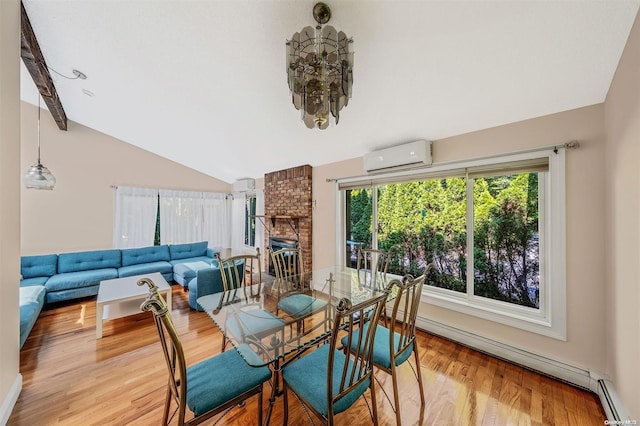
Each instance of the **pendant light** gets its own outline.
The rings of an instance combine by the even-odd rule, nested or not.
[[[23,175],[23,182],[26,188],[32,189],[51,190],[54,188],[56,182],[55,178],[48,168],[41,164],[40,155],[40,96],[38,96],[38,116],[37,139],[37,163],[31,166],[27,172]]]

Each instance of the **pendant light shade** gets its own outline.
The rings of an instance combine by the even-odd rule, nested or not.
[[[26,188],[33,189],[39,189],[52,190],[56,184],[56,179],[46,166],[42,165],[38,160],[38,163],[30,167],[23,177],[23,182]]]
[[[37,163],[30,167],[23,177],[23,183],[27,189],[35,189],[52,190],[56,184],[56,179],[47,167],[41,164],[40,157],[40,96],[38,99],[38,121],[37,142],[38,152]]]

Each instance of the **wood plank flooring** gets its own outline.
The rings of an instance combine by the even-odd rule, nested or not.
[[[102,340],[95,340],[95,297],[43,311],[21,352],[21,372],[23,376],[23,389],[8,423],[12,426],[57,425],[156,425],[161,422],[167,375],[156,331],[149,312],[105,323]],[[417,383],[410,366],[405,363],[400,369],[401,407],[403,425],[604,425],[605,416],[598,399],[594,394],[480,353],[442,338],[420,332],[418,338],[426,401],[425,411],[421,413]],[[221,335],[206,314],[190,310],[181,286],[174,285],[172,317],[182,339],[189,365],[220,351]],[[395,425],[395,415],[381,388],[392,398],[391,380],[384,372],[376,372],[380,382],[376,394],[381,425]],[[233,408],[218,425],[252,425],[256,423],[257,400],[255,396],[242,407]],[[367,405],[361,398],[352,409],[338,416],[338,425],[371,425]],[[311,424],[298,401],[289,395],[289,425]],[[283,405],[280,397],[276,402],[271,424],[282,425]],[[266,384],[263,408],[266,412],[270,387]]]

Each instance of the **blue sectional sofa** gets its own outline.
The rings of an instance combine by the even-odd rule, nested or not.
[[[48,279],[56,273],[58,256],[55,253],[50,255],[30,256],[21,258],[21,276],[19,297],[20,315],[20,347],[21,349],[45,303],[46,292],[45,285]]]
[[[170,245],[169,248],[171,260],[170,261],[173,267],[173,280],[182,285],[186,290],[190,281],[195,278],[198,270],[203,269],[207,269],[212,266],[217,267],[219,263],[215,259],[215,253],[212,249],[202,251],[202,247],[185,244],[179,245]]]
[[[176,281],[186,289],[190,281],[196,276],[199,269],[217,268],[217,262],[214,257],[216,250],[208,248],[208,241],[192,243],[156,246],[128,249],[116,249],[30,256],[22,256],[21,261],[20,304],[20,335],[21,347],[45,304],[58,302],[96,295],[98,292],[100,281],[155,272],[160,272],[167,281]]]
[[[22,348],[44,305],[45,301],[45,295],[46,291],[43,285],[26,285],[20,288],[20,295],[19,299],[20,307],[20,348]]]
[[[121,265],[121,250],[99,250],[86,252],[64,253],[58,255],[57,272],[48,279],[45,285],[47,291],[46,302],[51,303],[90,296],[97,294],[100,281],[118,278],[118,269]]]

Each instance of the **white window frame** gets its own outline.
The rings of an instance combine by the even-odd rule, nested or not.
[[[492,166],[547,157],[549,168],[547,175],[539,174],[540,193],[544,193],[539,202],[540,228],[540,288],[538,309],[527,307],[474,295],[473,270],[468,271],[467,293],[462,293],[426,285],[423,291],[422,302],[506,325],[561,340],[566,341],[566,196],[565,173],[565,149],[542,149],[527,152],[438,164],[431,167],[341,179],[336,186],[336,227],[337,245],[336,261],[342,265],[345,257],[343,243],[346,239],[344,225],[346,210],[346,202],[343,191],[338,188],[340,184],[363,185],[410,179],[414,176],[429,174],[436,178],[456,170],[475,167]],[[467,221],[473,223],[473,205],[467,205]],[[468,235],[467,250],[473,250],[473,235]],[[467,184],[467,191],[473,182],[468,179]],[[468,268],[473,268],[473,263],[469,261]]]
[[[258,246],[259,248],[258,239],[258,220],[254,216],[253,220],[256,225],[254,232],[254,245],[246,244],[246,240],[251,240],[247,234],[248,230],[246,223],[250,219],[249,214],[247,207],[250,202],[250,199],[255,199],[256,207],[256,215],[258,215],[257,209],[258,207],[258,195],[254,192],[248,192],[244,194],[244,221],[245,225],[242,227],[244,228],[243,235],[244,239],[243,240],[245,248],[249,248],[253,249]]]

